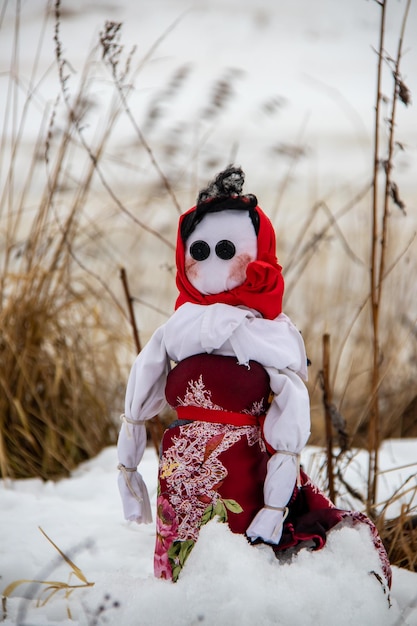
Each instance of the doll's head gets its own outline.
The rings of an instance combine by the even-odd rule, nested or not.
[[[257,254],[257,238],[254,228],[247,211],[229,210],[206,214],[188,237],[185,243],[185,274],[189,282],[203,295],[216,294],[228,291],[242,284],[246,279],[246,269],[249,263],[256,260]]]
[[[259,207],[255,195],[241,195],[245,175],[241,169],[230,166],[199,194],[196,206],[181,216],[178,232],[176,257],[177,265],[177,283],[180,293],[175,308],[186,302],[205,304],[222,303],[247,306],[255,309],[268,318],[276,317],[281,311],[283,288],[282,274],[275,255],[275,234],[271,223]]]

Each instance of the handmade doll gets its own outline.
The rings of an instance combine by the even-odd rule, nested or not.
[[[317,549],[324,545],[327,531],[345,519],[370,526],[388,583],[390,579],[389,563],[374,526],[361,514],[337,510],[300,469],[299,456],[310,435],[310,409],[307,388],[307,359],[301,334],[282,310],[284,284],[281,269],[276,257],[274,230],[270,221],[260,208],[254,195],[242,195],[244,175],[241,169],[230,166],[199,194],[196,206],[180,217],[176,253],[178,296],[175,313],[153,335],[134,363],[127,386],[125,408],[118,444],[120,476],[119,483],[126,519],[147,523],[152,519],[146,486],[137,470],[146,445],[145,422],[160,412],[167,402],[176,411],[178,419],[164,433],[159,464],[154,571],[156,576],[176,581],[198,536],[201,526],[215,517],[227,522],[232,532],[245,534],[250,543],[266,542],[277,552],[299,545]]]

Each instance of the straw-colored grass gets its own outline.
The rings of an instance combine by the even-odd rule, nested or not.
[[[60,38],[60,1],[55,1],[55,15],[48,14],[45,20],[55,20],[56,61],[61,93],[54,106],[47,110],[30,160],[22,142],[23,130],[36,93],[36,58],[19,124],[14,123],[11,138],[6,120],[0,160],[4,166],[0,202],[1,307],[0,318],[0,467],[2,477],[40,476],[47,478],[62,475],[115,439],[118,428],[113,416],[122,411],[127,369],[135,353],[133,342],[127,343],[128,317],[122,290],[117,284],[120,267],[126,267],[143,341],[169,316],[175,296],[174,265],[175,228],[180,207],[177,197],[187,198],[184,209],[194,200],[200,183],[226,164],[224,155],[205,145],[224,107],[233,106],[235,78],[225,73],[212,88],[208,105],[190,121],[174,120],[167,132],[161,128],[168,107],[190,77],[190,66],[177,68],[167,86],[153,96],[142,123],[129,103],[138,74],[159,43],[136,64],[134,54],[123,49],[121,24],[110,22],[104,26],[96,49],[91,52],[82,71],[75,77]],[[368,183],[351,181],[345,190],[291,212],[278,215],[264,207],[278,223],[278,253],[286,278],[285,309],[303,333],[311,363],[309,384],[313,429],[311,443],[326,445],[320,377],[323,333],[330,336],[330,383],[336,411],[345,419],[348,446],[369,446],[369,420],[378,394],[378,437],[417,435],[411,418],[403,431],[405,410],[416,398],[415,321],[407,312],[415,310],[415,241],[385,208],[383,212],[384,262],[373,287],[378,293],[378,326],[372,330],[370,271],[372,220],[370,214],[373,158],[371,154]],[[403,539],[415,540],[410,524],[416,510],[411,508],[396,520],[378,522],[394,563],[415,569],[415,561],[400,554]],[[298,150],[279,149],[280,167],[288,162],[287,174],[277,181],[277,206],[282,205],[300,160],[307,153],[297,139]],[[13,57],[7,93],[9,117],[17,118],[17,60]],[[131,139],[113,142],[121,119],[131,128]],[[398,190],[389,197],[402,220],[407,219],[398,201]],[[195,140],[195,130],[203,120],[207,124],[200,140]],[[98,92],[109,95],[104,105],[95,97]],[[397,74],[394,91],[405,87]]]
[[[105,446],[115,442],[118,425],[114,417],[122,406],[124,372],[120,368],[120,347],[124,346],[127,325],[123,323],[123,309],[110,289],[107,282],[89,261],[89,248],[97,252],[101,241],[99,228],[85,214],[95,169],[92,161],[74,171],[73,164],[81,159],[73,128],[87,112],[79,107],[83,96],[82,88],[58,131],[54,126],[56,111],[52,112],[50,125],[42,125],[30,159],[22,140],[22,130],[27,122],[34,95],[30,84],[18,126],[4,125],[1,160],[5,166],[0,204],[0,476],[15,478],[37,476],[47,479],[67,474],[82,461],[95,455]],[[13,56],[9,80],[8,109],[17,117],[20,112],[14,87],[18,62]],[[107,127],[96,150],[104,147]]]
[[[381,537],[387,550],[388,555],[390,562],[398,567],[404,568],[417,573],[417,514],[412,515],[406,510],[401,515],[396,518],[387,521],[380,531]]]
[[[89,582],[83,572],[73,561],[68,555],[63,552],[41,528],[38,528],[58,553],[63,561],[69,566],[70,570],[69,578],[68,582],[52,580],[38,580],[22,579],[14,581],[7,586],[2,592],[2,599],[3,621],[7,616],[7,600],[16,589],[22,585],[29,585],[31,599],[41,590],[36,602],[37,607],[45,606],[57,593],[62,592],[66,601],[68,601],[72,593],[76,590],[94,586],[95,582]],[[24,619],[25,606],[21,605],[18,617],[18,623],[22,623]],[[69,619],[72,619],[70,607],[68,602],[67,607],[67,614]],[[70,582],[71,577],[77,578],[79,582],[74,584]]]
[[[15,478],[38,476],[46,479],[67,473],[82,461],[95,455],[105,446],[115,441],[115,430],[110,409],[113,404],[110,392],[114,367],[105,365],[104,354],[110,357],[110,352],[103,342],[104,328],[97,310],[88,311],[91,298],[86,289],[76,291],[62,274],[69,268],[54,271],[35,266],[29,273],[6,277],[8,295],[0,315],[1,340],[0,351],[0,463],[1,475]]]

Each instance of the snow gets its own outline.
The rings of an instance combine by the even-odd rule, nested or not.
[[[44,483],[37,479],[6,481],[0,486],[0,533],[1,589],[20,579],[57,581],[81,584],[45,537],[38,527],[70,558],[94,586],[75,589],[68,599],[62,589],[42,607],[36,607],[36,600],[46,597],[40,586],[19,585],[7,600],[7,616],[4,626],[15,624],[35,626],[145,626],[214,624],[278,626],[303,626],[308,623],[332,626],[364,625],[369,626],[417,625],[417,574],[394,567],[391,597],[370,571],[381,572],[380,563],[366,528],[339,528],[330,533],[325,548],[317,553],[303,550],[286,561],[278,561],[268,546],[250,546],[242,535],[233,535],[226,525],[213,521],[204,527],[177,584],[155,579],[153,573],[154,524],[140,525],[124,521],[117,485],[117,459],[115,447],[109,447],[74,471],[70,478]],[[417,440],[390,440],[383,443],[381,454],[383,462],[409,458],[414,460],[414,487],[416,483],[415,451]],[[157,457],[153,448],[147,448],[140,468],[150,492],[154,518],[156,501]],[[393,490],[399,481],[398,472],[390,471],[384,488]],[[318,449],[306,447],[302,460],[306,467]],[[356,461],[365,473],[366,455],[359,454]]]
[[[288,170],[288,160],[274,156],[272,148],[279,143],[305,146],[306,154],[292,175],[285,202],[297,220],[297,207],[304,207],[351,180],[361,184],[370,178],[376,58],[379,13],[377,2],[358,0],[340,3],[331,0],[286,2],[273,0],[193,0],[103,1],[62,0],[62,37],[65,55],[74,70],[69,83],[73,93],[88,54],[106,19],[122,21],[125,50],[137,43],[140,59],[178,18],[141,72],[130,104],[142,123],[155,98],[160,98],[178,67],[190,67],[183,87],[167,105],[159,125],[147,135],[166,172],[172,164],[157,150],[163,140],[181,128],[185,138],[175,165],[177,171],[191,169],[206,182],[214,174],[203,167],[218,154],[227,162],[234,151],[247,176],[247,191],[255,191],[266,206]],[[288,563],[277,562],[267,547],[250,547],[241,536],[232,535],[225,526],[214,522],[203,528],[198,542],[177,585],[153,578],[154,525],[138,526],[124,521],[117,486],[116,449],[112,446],[74,471],[71,477],[55,483],[37,480],[5,481],[0,487],[0,590],[20,578],[80,583],[40,531],[39,526],[67,554],[95,586],[75,589],[68,599],[61,590],[41,608],[35,605],[43,589],[26,584],[18,586],[7,601],[8,616],[3,623],[37,626],[140,626],[230,624],[348,626],[417,625],[417,574],[394,568],[390,600],[370,570],[380,568],[366,531],[343,528],[332,532],[325,549],[317,553],[301,552]],[[59,90],[54,63],[53,23],[49,23],[42,47],[31,116],[25,121],[24,138],[33,144],[46,108],[54,103]],[[382,504],[407,480],[416,485],[416,440],[384,442],[381,454],[380,500]],[[406,145],[406,154],[398,158],[396,175],[411,215],[416,202],[416,178],[410,175],[417,162],[417,106],[398,109],[398,140]],[[23,0],[19,66],[23,85],[28,85],[46,1]],[[214,81],[233,71],[234,97],[211,128],[203,125],[200,114],[212,96]],[[0,27],[0,89],[6,94],[13,39],[14,3],[8,3],[2,12]],[[402,73],[415,99],[417,70],[417,3],[411,3]],[[386,49],[394,57],[405,2],[389,1]],[[347,481],[362,490],[366,473],[366,453],[358,453],[346,469]],[[147,448],[141,469],[155,505],[157,462],[155,452]],[[4,97],[0,102],[4,136],[14,130]],[[318,470],[317,449],[307,448],[303,459],[307,469]],[[96,81],[96,98],[104,103],[108,95],[105,81]],[[130,126],[116,135],[124,151],[128,146]],[[195,147],[206,132],[208,137],[195,157]],[[26,92],[23,88],[16,101],[22,108]],[[398,501],[389,513],[396,516],[402,503]],[[275,102],[278,115],[265,112]],[[93,113],[100,124],[98,104]]]

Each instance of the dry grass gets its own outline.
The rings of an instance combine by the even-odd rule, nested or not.
[[[398,517],[387,521],[380,531],[381,537],[387,550],[388,556],[392,564],[412,571],[417,572],[417,514],[411,515],[407,510]]]
[[[196,120],[175,120],[162,126],[168,108],[189,79],[192,66],[176,68],[166,88],[156,94],[145,112],[142,127],[132,112],[128,97],[135,92],[135,79],[153,49],[134,68],[134,55],[123,50],[120,24],[105,24],[98,47],[91,52],[74,88],[71,66],[63,57],[59,25],[59,1],[55,15],[56,55],[62,93],[54,106],[46,111],[29,166],[21,167],[23,146],[21,133],[36,91],[34,78],[28,86],[25,106],[10,138],[4,139],[0,156],[3,170],[0,210],[1,295],[0,330],[0,468],[2,477],[40,476],[47,478],[62,475],[115,439],[118,426],[113,420],[122,407],[127,368],[134,355],[122,291],[117,285],[120,267],[125,267],[131,279],[133,302],[140,305],[139,327],[144,328],[142,344],[169,313],[175,296],[173,273],[174,232],[179,210],[177,195],[187,198],[185,209],[194,198],[200,182],[225,164],[225,155],[205,145],[224,108],[233,106],[237,76],[224,73],[210,89],[206,107],[196,114]],[[279,215],[278,250],[286,275],[286,310],[302,331],[312,363],[310,378],[313,430],[311,443],[326,445],[319,373],[322,367],[322,335],[329,332],[331,343],[330,380],[334,405],[346,421],[349,446],[366,446],[374,384],[369,279],[369,236],[372,226],[369,212],[372,156],[367,184],[352,183],[349,191],[322,200],[302,209],[291,229],[285,227],[285,216]],[[416,396],[415,323],[407,313],[417,309],[413,286],[415,242],[402,225],[391,228],[385,243],[384,296],[380,302],[378,395],[381,438],[403,435],[404,412]],[[408,509],[395,520],[376,520],[394,562],[415,570],[415,508]],[[279,146],[274,137],[269,151],[289,165],[278,184],[277,205],[282,205],[300,160],[309,152],[298,138],[295,147]],[[8,110],[17,116],[16,75],[18,64],[15,58],[9,77]],[[130,142],[111,143],[122,119],[131,126]],[[190,138],[202,120],[210,123],[194,145]],[[97,82],[109,98],[104,107],[96,101]],[[411,417],[406,435],[417,435]],[[144,137],[141,128],[147,131],[151,144]],[[268,114],[279,114],[276,105]]]
[[[401,487],[391,494],[385,505],[378,507],[378,513],[374,515],[374,520],[387,551],[391,564],[413,571],[417,572],[417,488],[415,481],[415,465],[409,468],[410,474]],[[401,502],[399,516],[389,517],[389,508]]]
[[[6,261],[2,276],[2,306],[0,314],[1,339],[0,344],[0,466],[2,476],[16,477],[39,476],[46,479],[67,473],[80,462],[96,454],[104,446],[114,441],[115,427],[113,422],[117,361],[111,353],[117,338],[107,326],[99,294],[92,289],[90,281],[74,268],[73,249],[76,243],[76,235],[68,221],[61,230],[39,210],[35,213],[32,231],[19,246],[9,232],[5,257]]]
[[[6,124],[2,144],[1,161],[6,165],[0,204],[1,294],[0,329],[0,472],[2,477],[18,478],[36,476],[48,479],[66,474],[82,461],[95,455],[106,445],[114,443],[118,426],[113,418],[123,401],[121,381],[124,377],[119,365],[118,347],[125,342],[126,325],[119,326],[123,310],[101,276],[88,268],[84,247],[97,239],[97,229],[84,215],[92,185],[94,166],[88,163],[74,174],[72,166],[78,150],[73,131],[74,123],[80,123],[86,113],[81,107],[83,92],[79,92],[59,131],[54,127],[55,109],[48,127],[43,125],[31,159],[25,159],[25,169],[20,162],[25,151],[21,130],[25,126],[34,94],[30,84],[18,127],[10,134]],[[8,109],[18,117],[17,96],[14,90],[16,59],[12,59],[8,93]],[[109,304],[119,314],[111,320],[108,314]],[[106,137],[105,131],[100,141],[103,148]]]
[[[308,330],[316,336],[315,354],[309,356],[318,362],[311,390],[313,414],[321,423],[316,436],[318,442],[327,446],[326,483],[335,500],[338,496],[333,479],[338,478],[339,486],[359,501],[376,524],[393,564],[416,571],[417,556],[416,487],[415,473],[402,489],[392,494],[383,506],[377,503],[378,485],[380,480],[379,455],[381,441],[392,436],[417,436],[415,405],[417,394],[416,386],[415,333],[417,319],[412,319],[406,312],[415,311],[416,295],[410,280],[410,268],[416,269],[411,252],[415,249],[415,235],[399,228],[392,216],[394,207],[406,217],[405,206],[394,180],[395,158],[396,107],[398,102],[410,106],[409,93],[400,73],[403,41],[410,3],[407,1],[395,59],[388,55],[384,47],[385,15],[386,2],[378,3],[381,12],[380,43],[377,53],[378,70],[375,123],[371,218],[361,237],[352,237],[352,224],[346,228],[339,227],[343,216],[359,205],[367,193],[367,188],[343,208],[335,210],[322,201],[312,209],[290,253],[290,269],[296,265],[300,271],[293,281],[298,287],[305,281],[306,290],[320,284],[311,271],[314,266],[326,271],[325,262],[320,266],[317,261],[331,245],[330,234],[347,261],[335,267],[339,275],[328,282],[334,289],[320,292],[319,311],[331,312],[321,334],[329,340],[330,328],[334,329],[332,384],[328,379],[329,362],[318,353],[317,328]],[[353,445],[368,450],[368,476],[362,483],[367,492],[366,499],[344,481],[345,459]],[[380,106],[383,96],[381,92],[381,75],[385,69],[392,77],[392,95],[390,101],[390,117],[385,121],[387,137],[385,146],[380,139],[382,124]],[[395,518],[387,519],[387,511],[398,502],[402,502],[401,514]],[[343,452],[337,456],[332,453],[337,428]],[[323,223],[317,232],[318,213],[326,213]],[[354,284],[354,308],[348,305]],[[320,383],[326,378],[327,387],[322,390]],[[368,236],[371,244],[363,247],[363,242]],[[329,396],[335,400],[331,405],[327,404]],[[310,272],[305,271],[310,263]]]
[[[74,590],[81,589],[94,586],[94,582],[89,582],[80,568],[73,562],[71,558],[60,549],[40,527],[41,532],[59,554],[61,559],[69,566],[70,570],[69,581],[65,582],[53,580],[31,580],[23,579],[14,581],[5,588],[2,593],[3,622],[7,616],[7,600],[17,587],[24,585],[29,585],[29,597],[33,598],[40,589],[41,591],[36,603],[37,607],[45,606],[57,593],[62,592],[67,602]],[[23,623],[25,616],[25,606],[21,604],[17,618],[17,623]],[[72,620],[69,604],[67,604],[67,614],[69,619]],[[75,584],[70,582],[71,577],[77,578],[79,582]]]
[[[0,460],[1,475],[15,478],[38,476],[46,479],[67,473],[82,461],[93,456],[116,439],[111,410],[114,406],[110,391],[115,370],[103,356],[111,357],[107,342],[111,340],[97,312],[88,308],[92,305],[91,293],[79,286],[75,289],[69,278],[64,275],[68,270],[64,263],[61,269],[52,270],[37,265],[29,272],[6,277],[5,286],[8,294],[0,315],[1,338],[0,351]]]

